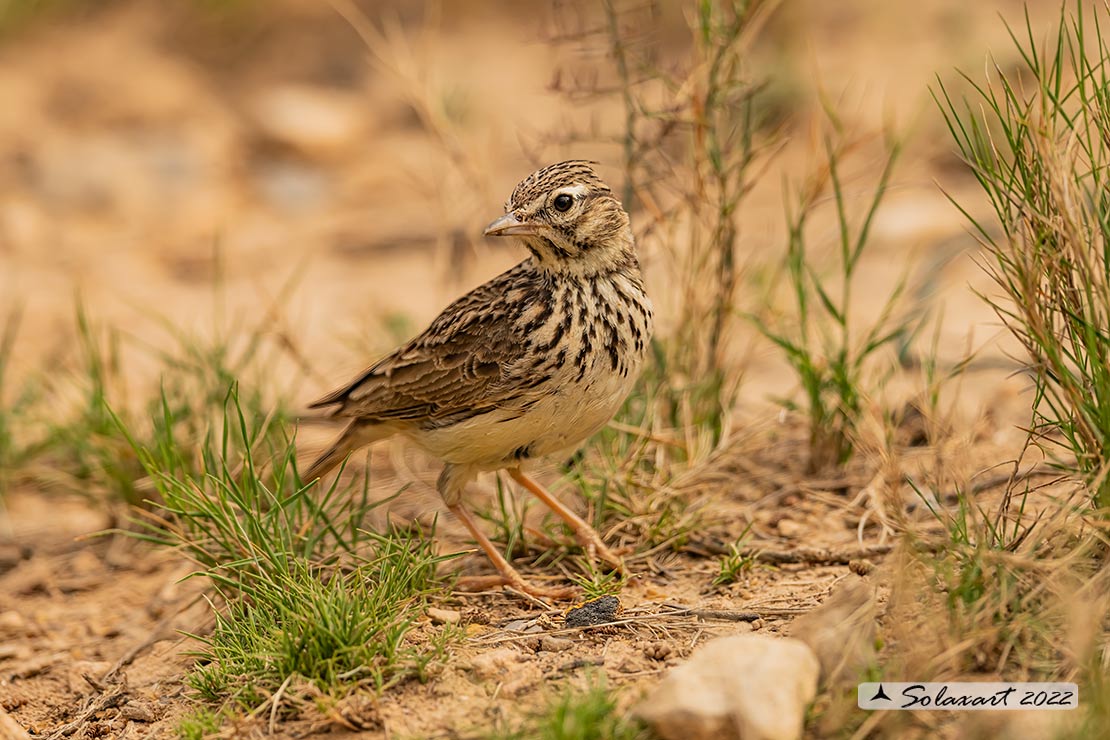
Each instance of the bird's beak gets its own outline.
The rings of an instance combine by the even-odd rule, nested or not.
[[[536,229],[534,225],[522,222],[512,213],[508,213],[489,224],[484,231],[484,236],[499,236],[530,235],[536,233]]]

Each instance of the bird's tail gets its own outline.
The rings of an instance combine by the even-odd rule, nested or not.
[[[307,482],[323,477],[346,460],[351,453],[366,445],[389,436],[393,431],[387,425],[359,420],[353,420],[331,446],[316,459],[302,475],[301,479]]]

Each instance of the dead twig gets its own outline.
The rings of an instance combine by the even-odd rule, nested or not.
[[[773,564],[796,564],[801,563],[819,565],[847,564],[852,561],[885,555],[892,551],[893,545],[872,545],[838,550],[826,548],[801,547],[787,551],[763,550],[755,548],[742,548],[741,554],[761,562]]]
[[[666,603],[661,606],[675,610],[674,615],[690,615],[702,620],[728,621],[735,622],[753,622],[763,618],[764,614],[753,612],[713,609],[697,609]]]
[[[127,687],[122,681],[109,687],[107,691],[90,699],[77,718],[56,729],[46,737],[50,740],[55,740],[72,735],[81,728],[96,714],[110,708],[118,706],[124,702],[127,696]]]

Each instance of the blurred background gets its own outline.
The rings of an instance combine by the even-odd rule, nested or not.
[[[285,334],[310,361],[317,388],[339,381],[430,319],[449,300],[523,257],[515,245],[480,237],[517,181],[536,166],[567,157],[596,158],[607,178],[624,188],[623,107],[606,33],[606,12],[616,12],[632,43],[661,70],[678,72],[692,55],[692,4],[669,0],[642,3],[502,2],[317,2],[309,0],[0,0],[0,312],[23,312],[9,380],[52,362],[60,369],[74,340],[74,306],[146,343],[165,341],[165,322],[206,332],[218,313]],[[951,84],[957,67],[978,74],[992,50],[1004,66],[1012,47],[998,13],[1020,19],[1019,1],[922,0],[918,2],[788,0],[768,9],[750,41],[746,76],[760,86],[763,160],[739,215],[739,249],[744,265],[768,264],[783,252],[783,185],[809,176],[815,155],[814,122],[831,106],[844,126],[864,137],[893,131],[908,144],[877,222],[868,279],[885,286],[915,260],[924,261],[931,286],[948,306],[944,332],[955,355],[965,351],[969,326],[990,314],[965,287],[981,278],[965,255],[975,244],[936,183],[974,203],[979,197],[950,143],[928,89],[937,76]],[[774,353],[755,353],[749,375],[775,385]],[[669,279],[646,238],[643,256],[653,285]],[[855,167],[864,179],[876,177],[882,157],[865,155]],[[738,304],[745,311],[764,296],[741,281]],[[650,224],[640,198],[628,202],[638,229]],[[141,377],[145,361],[140,352],[126,363]]]

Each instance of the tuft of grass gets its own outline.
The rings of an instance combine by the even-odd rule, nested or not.
[[[243,404],[237,385],[227,390],[217,432],[207,432],[198,445],[190,436],[178,438],[174,405],[165,394],[152,447],[138,438],[120,417],[114,417],[122,436],[130,443],[158,495],[149,513],[140,513],[138,537],[159,545],[177,547],[207,570],[230,563],[242,586],[250,575],[286,569],[295,558],[330,566],[342,555],[355,556],[371,536],[361,528],[372,510],[384,502],[369,502],[367,480],[358,496],[339,489],[338,481],[322,492],[300,481],[296,469],[296,449],[293,439],[274,429],[268,418],[250,414]]]
[[[125,392],[121,382],[117,343],[115,336],[102,338],[79,303],[75,323],[77,357],[64,357],[60,366],[49,372],[31,376],[14,392],[8,389],[8,376],[20,320],[19,312],[10,314],[0,335],[0,488],[17,479],[30,482],[45,488],[56,488],[93,496],[105,491],[112,491],[114,500],[133,504],[139,501],[133,485],[141,470],[108,413],[106,401],[113,391]]]
[[[1003,293],[1001,297],[983,296],[1025,350],[1034,387],[1031,432],[1056,464],[1090,482],[1095,506],[1110,507],[1110,252],[1110,80],[1110,47],[1102,30],[1106,10],[1097,6],[1089,11],[1079,0],[1063,3],[1056,28],[1044,42],[1037,40],[1027,12],[1023,28],[1007,26],[1020,62],[1007,69],[991,60],[985,82],[963,75],[971,90],[967,97],[957,97],[941,82],[933,93],[960,152],[988,198],[999,230],[958,204],[987,250],[984,266]]]
[[[879,663],[867,671],[887,677],[910,676],[922,681],[989,680],[1078,682],[1085,698],[1089,688],[1105,685],[1105,615],[1110,604],[1110,581],[1095,555],[1104,547],[1085,525],[1076,505],[1083,494],[1083,487],[1062,486],[1057,480],[1041,489],[1013,489],[1000,499],[978,499],[967,491],[958,491],[951,506],[942,506],[936,491],[917,491],[933,519],[913,523],[892,556],[888,618],[879,623]],[[859,718],[854,692],[834,695],[817,731],[853,726]],[[903,737],[915,726],[912,718],[896,712],[867,719],[869,737]],[[1075,720],[1093,723],[1102,718],[1098,700],[1085,699]]]
[[[432,543],[419,532],[394,530],[374,538],[373,552],[348,570],[323,569],[298,558],[285,570],[267,570],[253,576],[244,598],[231,597],[226,608],[217,611],[213,633],[200,639],[204,647],[197,651],[198,666],[187,681],[201,699],[211,702],[229,702],[248,710],[256,709],[291,679],[302,679],[329,696],[341,696],[362,686],[381,692],[407,678],[427,679],[430,665],[446,656],[447,646],[458,637],[452,630],[442,630],[421,644],[408,639],[415,619],[423,614],[428,597],[442,588],[435,578],[436,564],[441,560],[432,553]],[[205,574],[223,586],[228,580],[226,572],[210,571]]]
[[[735,541],[729,544],[729,551],[719,559],[719,571],[711,584],[716,587],[736,582],[743,576],[751,571],[757,563],[757,558],[755,554],[750,552],[746,542],[752,525],[750,523]]]
[[[582,600],[587,601],[609,595],[619,595],[625,583],[625,577],[616,572],[600,572],[596,565],[587,560],[585,574],[572,574],[571,579],[582,591]]]
[[[362,686],[381,691],[408,677],[426,678],[430,664],[442,658],[455,633],[446,630],[421,643],[409,639],[415,619],[423,614],[428,600],[446,586],[436,579],[436,566],[446,558],[435,554],[430,537],[416,529],[387,528],[382,534],[367,528],[369,515],[384,501],[370,502],[365,478],[360,491],[340,490],[337,483],[322,491],[298,478],[294,439],[273,434],[268,419],[249,415],[234,384],[226,394],[220,427],[205,436],[196,454],[201,467],[194,471],[183,441],[174,436],[174,405],[165,397],[154,448],[143,445],[117,416],[116,422],[133,447],[159,496],[139,519],[138,538],[180,550],[201,567],[194,576],[207,578],[219,596],[212,633],[199,639],[198,666],[188,680],[201,699],[253,710],[279,693],[296,703],[296,691],[280,689],[301,681],[326,695],[337,696]]]
[[[217,733],[224,720],[224,712],[207,707],[196,707],[179,720],[175,728],[177,736],[182,740],[202,740]]]
[[[1110,672],[1093,657],[1079,678],[1082,713],[1080,717],[1069,725],[1061,728],[1056,735],[1056,740],[1085,740],[1089,738],[1105,738],[1110,724]]]
[[[82,304],[77,304],[75,321],[79,356],[72,380],[79,396],[73,414],[53,424],[49,435],[42,445],[45,462],[65,471],[65,488],[99,494],[131,506],[142,504],[142,494],[135,488],[135,482],[141,477],[142,469],[119,430],[109,406],[109,399],[114,397],[125,398],[128,394],[120,356],[120,337],[115,331],[103,331],[92,322]],[[54,390],[65,393],[64,387]]]
[[[1051,503],[1050,513],[1040,518],[1027,509],[1033,491],[1026,490],[1019,495],[1008,494],[996,508],[990,510],[963,491],[958,491],[955,508],[940,508],[933,494],[917,493],[943,530],[941,537],[911,538],[911,549],[941,599],[942,623],[952,641],[974,640],[975,649],[961,652],[958,668],[970,672],[993,672],[1004,675],[1052,675],[1060,670],[1060,639],[1065,630],[1066,601],[1061,590],[1075,587],[1081,578],[1094,572],[1091,557],[1094,541],[1079,536],[1066,500]]]
[[[532,713],[519,726],[512,728],[500,728],[485,736],[491,740],[644,740],[650,736],[642,724],[618,713],[616,700],[602,678],[591,677],[584,688],[569,687]]]
[[[841,133],[841,127],[831,113],[832,130],[824,137],[824,163],[795,194],[795,203],[786,205],[788,240],[784,264],[794,309],[788,317],[748,316],[761,333],[781,350],[800,382],[809,429],[809,470],[816,472],[847,463],[854,451],[853,435],[862,414],[876,355],[905,342],[915,332],[910,318],[896,316],[905,282],[896,284],[877,315],[861,328],[852,315],[852,298],[857,281],[857,270],[870,242],[871,225],[885,195],[900,151],[900,143],[888,142],[885,163],[858,222],[852,222],[843,172],[846,159],[858,145]],[[823,277],[810,244],[810,224],[830,190],[835,211],[836,263],[832,278]],[[784,406],[795,408],[794,401],[784,400]]]

